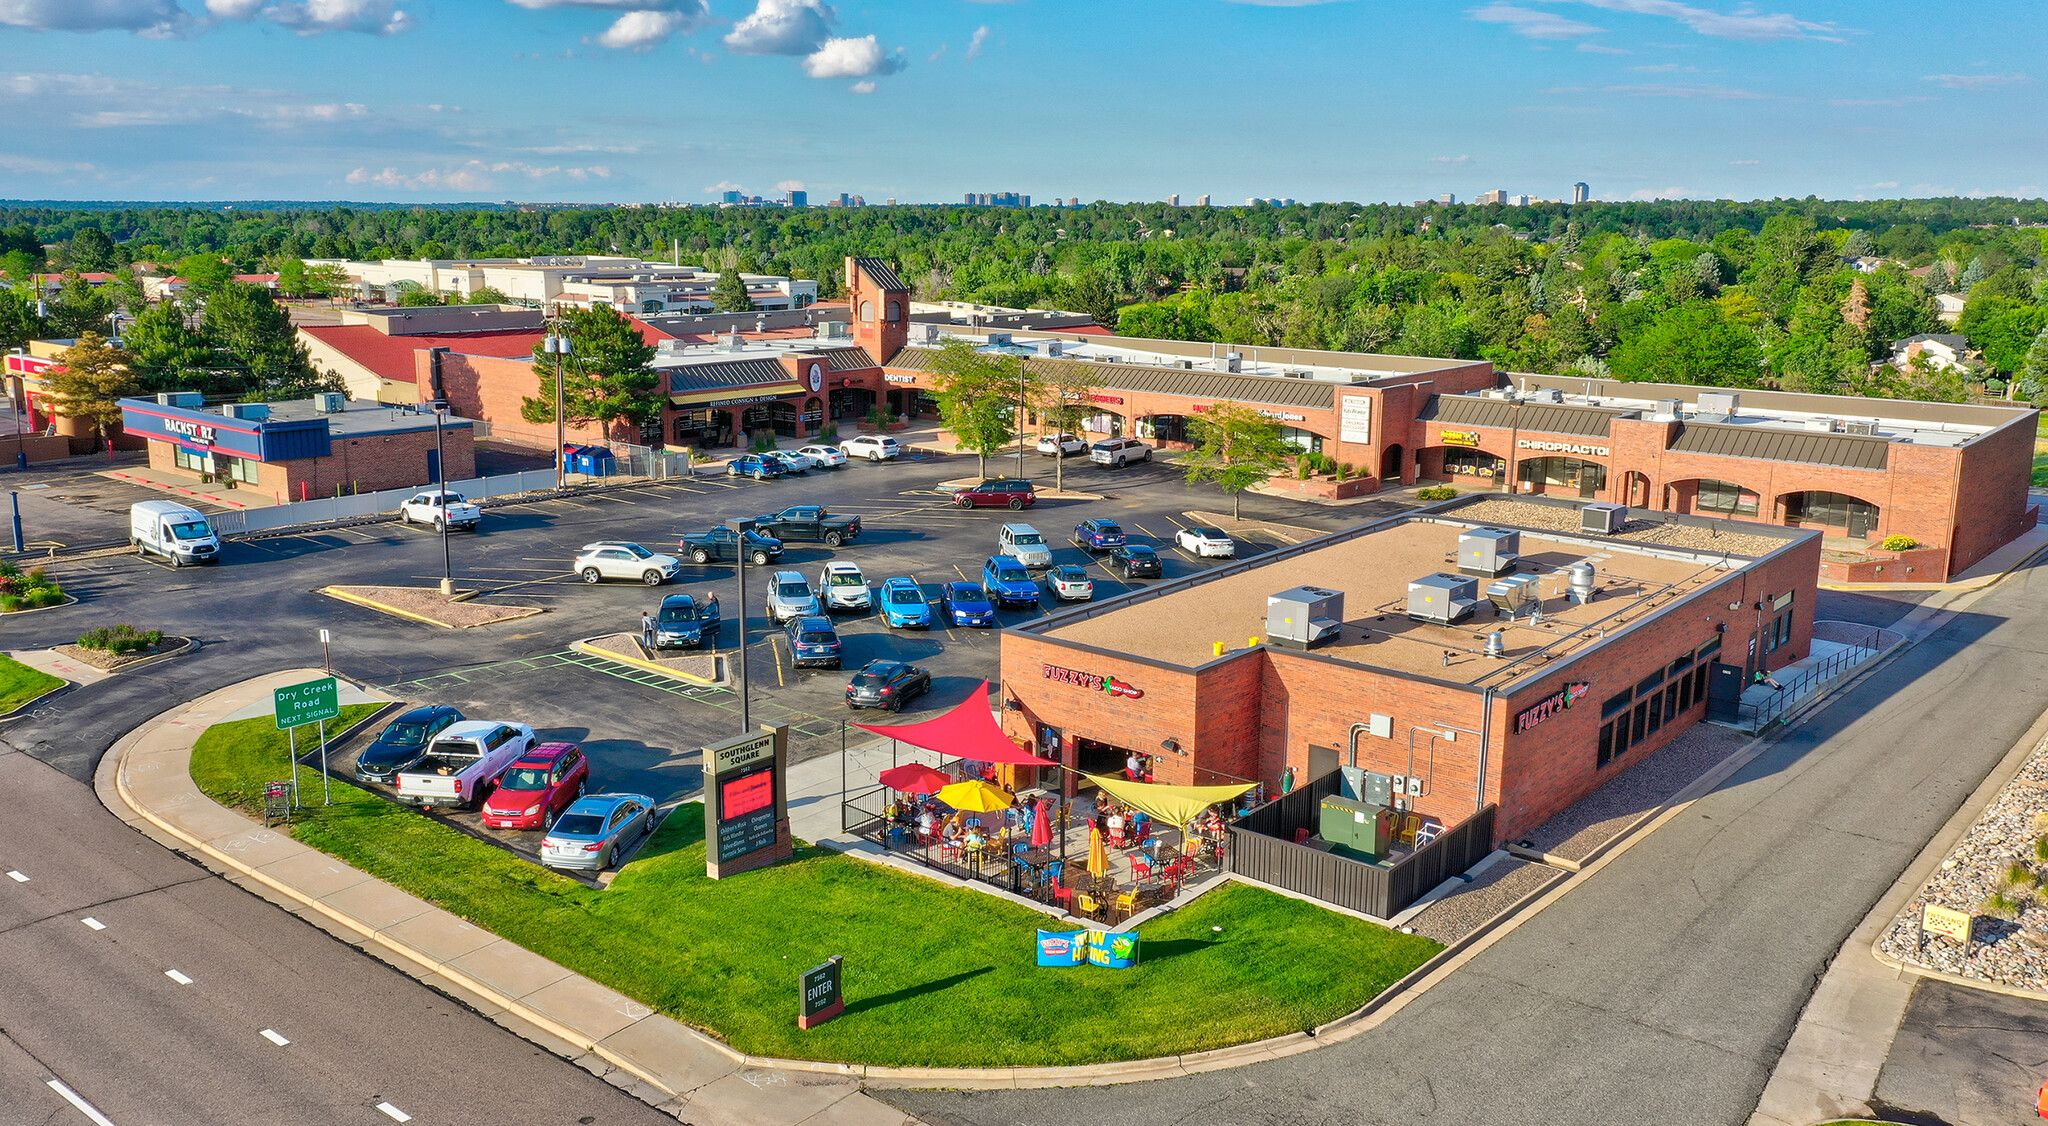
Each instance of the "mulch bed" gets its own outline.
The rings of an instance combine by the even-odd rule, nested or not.
[[[165,637],[158,645],[118,654],[108,650],[84,648],[74,644],[55,645],[54,650],[103,670],[114,671],[155,657],[182,651],[190,644],[188,639],[180,637]]]
[[[449,629],[466,629],[543,613],[542,607],[497,605],[474,601],[474,592],[460,592],[452,599],[441,594],[438,588],[354,586],[329,586],[320,592],[349,601],[360,600],[357,604],[370,604],[370,608],[413,615]]]
[[[719,657],[711,652],[693,653],[682,656],[664,656],[653,654],[644,648],[635,634],[620,633],[592,639],[587,643],[591,648],[621,655],[710,681],[718,679]]]

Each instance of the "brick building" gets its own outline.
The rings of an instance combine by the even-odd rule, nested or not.
[[[1418,477],[1495,490],[1512,480],[1515,493],[1575,496],[1670,512],[1716,516],[1819,530],[1829,538],[1824,577],[1845,581],[1945,581],[2034,526],[2036,514],[2028,498],[2038,411],[2023,405],[1966,405],[1753,391],[1721,392],[1701,387],[1517,375],[1514,389],[1436,397],[1420,414],[1408,434]],[[1875,547],[1892,534],[1911,537],[1919,549],[1887,553]]]
[[[1736,699],[1754,671],[1778,669],[1810,652],[1820,537],[1814,532],[1661,514],[1633,521],[1616,537],[1550,529],[1578,527],[1574,502],[1480,497],[1354,529],[1008,629],[1003,634],[1001,691],[1007,732],[1037,753],[1083,771],[1116,772],[1133,752],[1149,759],[1157,781],[1178,785],[1262,781],[1274,792],[1287,772],[1303,783],[1345,765],[1419,780],[1410,807],[1453,826],[1488,804],[1497,805],[1496,839],[1520,837],[1705,717],[1708,698]],[[1543,614],[1506,617],[1486,600],[1491,577],[1479,578],[1480,605],[1455,625],[1409,618],[1409,581],[1454,571],[1462,557],[1460,534],[1480,527],[1518,531],[1520,556],[1508,574],[1524,576]],[[1309,649],[1270,637],[1267,596],[1307,585],[1342,594],[1336,638]],[[1583,559],[1594,567],[1591,600],[1576,602],[1567,592],[1571,566]],[[1499,655],[1489,653],[1489,635],[1498,632]]]
[[[208,475],[230,488],[250,488],[281,502],[352,493],[412,487],[443,479],[460,480],[475,476],[472,421],[461,417],[443,418],[438,448],[434,414],[417,409],[349,401],[337,394],[327,398],[203,408],[199,396],[172,393],[152,399],[120,399],[125,433],[147,443],[150,468],[197,481]]]

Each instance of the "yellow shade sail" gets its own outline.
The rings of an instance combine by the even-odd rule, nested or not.
[[[1252,783],[1211,786],[1178,786],[1132,782],[1120,777],[1085,774],[1104,791],[1124,803],[1168,824],[1185,827],[1211,805],[1230,801],[1251,789]]]

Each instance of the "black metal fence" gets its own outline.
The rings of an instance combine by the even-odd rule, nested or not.
[[[1229,827],[1228,868],[1234,873],[1379,918],[1390,918],[1449,877],[1460,874],[1492,851],[1496,806],[1488,805],[1470,818],[1389,865],[1381,866],[1293,843],[1298,830],[1314,832],[1322,800],[1341,789],[1341,773],[1332,772],[1295,791],[1248,813]]]

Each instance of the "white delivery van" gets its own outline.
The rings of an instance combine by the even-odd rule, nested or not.
[[[168,500],[151,500],[132,504],[130,541],[141,553],[162,555],[175,567],[191,564],[216,563],[220,557],[221,543],[205,516],[191,507]]]

